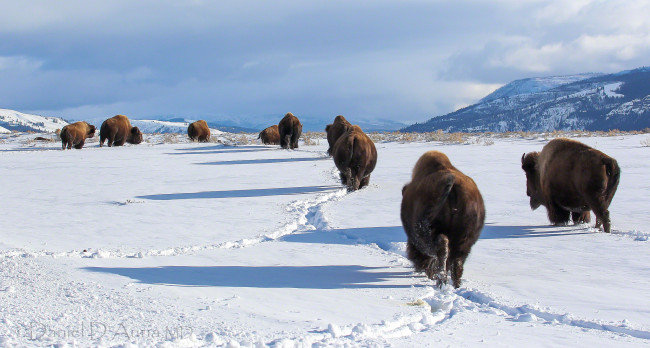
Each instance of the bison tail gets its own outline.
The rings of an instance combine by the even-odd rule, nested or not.
[[[436,246],[432,244],[431,223],[440,212],[440,211],[449,197],[454,185],[455,178],[453,174],[449,174],[436,183],[435,195],[436,194],[435,200],[421,215],[417,220],[415,227],[415,236],[413,236],[412,241],[421,252],[431,257],[436,257],[437,253]]]
[[[612,191],[616,190],[620,177],[620,169],[617,163],[617,161],[611,158],[603,158],[602,162],[605,167],[606,173],[608,179],[606,191],[606,197],[614,196]]]

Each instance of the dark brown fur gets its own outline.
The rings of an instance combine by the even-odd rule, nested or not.
[[[96,129],[94,125],[91,125],[83,121],[76,122],[65,126],[61,129],[60,135],[62,142],[62,150],[69,149],[73,147],[76,149],[82,149],[84,145],[87,138],[91,138],[95,136]]]
[[[485,210],[482,196],[473,180],[456,169],[450,162],[447,156],[437,151],[429,151],[420,157],[413,170],[412,181],[402,188],[401,218],[407,237],[407,256],[413,263],[416,271],[423,272],[439,286],[447,283],[448,272],[456,289],[460,286],[465,261],[473,245],[478,239],[484,224]]]
[[[279,134],[280,138],[280,144],[282,148],[287,149],[287,148],[292,149],[298,148],[298,140],[302,132],[302,125],[297,117],[291,113],[287,113],[283,119],[279,122],[278,127]]]
[[[348,128],[352,126],[342,115],[337,115],[333,123],[326,126],[325,130],[327,134],[327,138],[329,146],[327,151],[328,155],[332,155],[333,148],[338,138],[346,132]]]
[[[263,144],[275,145],[279,145],[280,143],[280,136],[278,128],[278,125],[273,125],[269,127],[268,127],[259,133],[258,139],[262,139],[261,140]]]
[[[551,140],[541,151],[522,155],[522,169],[526,172],[527,184],[527,194],[530,198],[530,205],[533,210],[543,204],[547,209],[548,217],[551,223],[558,225],[567,224],[571,217],[575,223],[590,222],[590,210],[596,215],[596,225],[598,229],[602,223],[605,232],[610,232],[610,221],[608,208],[615,193],[620,179],[620,169],[616,160],[597,150],[577,141],[564,138]]]
[[[123,115],[117,115],[104,121],[100,128],[100,147],[103,146],[104,141],[108,139],[108,146],[122,146],[126,142],[133,144],[138,144],[142,142],[143,137],[141,131],[136,127],[132,127],[128,118]]]
[[[370,175],[375,167],[377,160],[377,152],[374,144],[370,138],[365,134],[359,126],[353,125],[341,136],[337,140],[332,151],[333,158],[336,166],[339,170],[342,183],[347,186],[349,191],[354,191],[369,185]]]
[[[201,142],[209,142],[211,134],[207,122],[204,120],[200,120],[189,124],[188,129],[188,135],[191,140]]]

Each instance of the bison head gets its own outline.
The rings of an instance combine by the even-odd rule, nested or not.
[[[526,178],[527,194],[530,198],[530,205],[533,210],[537,209],[543,202],[541,194],[540,181],[538,167],[537,165],[539,154],[538,152],[532,152],[527,154],[522,155],[521,161],[522,163],[522,168],[525,172]]]
[[[86,138],[91,138],[95,136],[96,128],[94,125],[89,125],[88,123],[88,130],[86,136]]]
[[[139,144],[142,142],[143,138],[142,132],[140,131],[138,127],[132,127],[130,133],[129,138],[127,141],[132,144]]]

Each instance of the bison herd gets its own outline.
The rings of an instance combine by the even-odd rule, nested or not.
[[[454,288],[460,286],[464,263],[483,228],[485,217],[485,206],[480,192],[474,181],[455,167],[446,155],[437,151],[428,151],[421,156],[414,166],[410,182],[403,187],[400,216],[407,239],[407,256],[417,272],[423,272],[439,286],[447,283],[450,275]],[[597,150],[577,141],[561,138],[549,141],[540,152],[525,153],[520,160],[526,179],[526,193],[530,200],[530,207],[534,210],[543,205],[546,209],[549,221],[555,225],[565,225],[571,220],[576,224],[590,222],[590,211],[596,215],[596,228],[602,227],[605,232],[610,232],[611,228],[608,208],[619,184],[620,170],[616,160]],[[325,129],[329,146],[327,152],[333,159],[338,170],[342,184],[351,192],[369,185],[370,176],[377,163],[377,151],[373,142],[363,130],[339,115]],[[284,149],[296,149],[302,132],[302,123],[291,113],[287,113],[277,125],[273,125],[260,132],[258,137],[263,144],[279,145]],[[104,121],[100,128],[100,147],[108,139],[108,146],[120,146],[127,142],[134,144],[142,143],[142,134],[137,127],[132,127],[126,116],[118,115]],[[95,127],[85,122],[77,122],[64,127],[60,133],[63,149],[82,148],[86,139],[95,136]],[[204,142],[210,140],[210,130],[204,119],[188,125],[188,137],[195,141]]]

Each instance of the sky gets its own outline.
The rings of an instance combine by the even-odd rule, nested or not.
[[[650,65],[650,1],[531,0],[459,1],[380,0],[250,1],[116,0],[106,1],[0,1],[0,107],[72,120],[101,119],[122,113],[134,119],[169,118],[204,119],[228,124],[260,127],[276,123],[288,112],[294,112],[310,130],[324,125],[340,114],[352,121],[412,124],[468,106],[510,81],[521,78],[595,72],[609,73]]]

